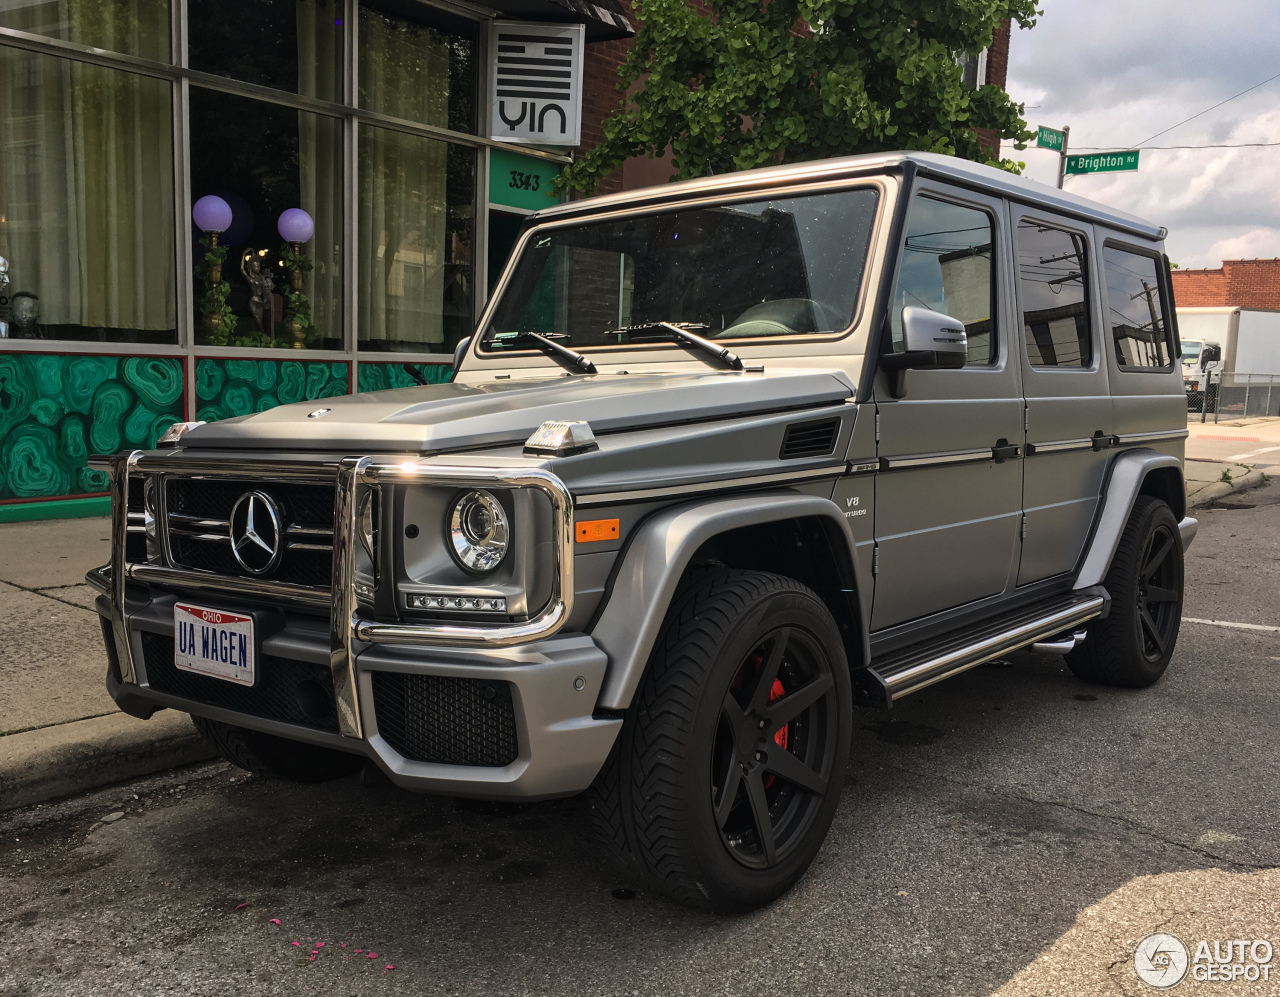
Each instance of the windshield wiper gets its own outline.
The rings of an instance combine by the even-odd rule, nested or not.
[[[690,330],[711,328],[705,323],[677,323],[662,321],[655,321],[624,327],[614,332],[629,332],[660,331],[665,332],[682,343],[692,347],[726,364],[732,369],[743,370],[744,365],[741,359],[731,351],[695,334]]]
[[[562,334],[553,333],[545,335],[532,332],[514,332],[494,333],[492,342],[513,346],[530,345],[538,349],[546,355],[572,365],[586,373],[597,374],[597,368],[587,357],[553,341],[553,337],[559,339],[569,338]]]

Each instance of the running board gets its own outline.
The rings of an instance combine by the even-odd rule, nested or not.
[[[894,701],[951,676],[1016,650],[1073,629],[1084,622],[1104,614],[1107,599],[1095,589],[1087,594],[1066,595],[948,635],[938,640],[906,648],[872,664],[869,668],[855,675],[860,698],[889,707]]]

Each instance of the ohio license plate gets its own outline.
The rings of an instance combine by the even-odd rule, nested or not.
[[[174,664],[177,669],[249,686],[254,685],[255,675],[253,621],[250,617],[193,605],[178,603],[174,610]]]

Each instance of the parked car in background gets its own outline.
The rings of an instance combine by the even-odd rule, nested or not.
[[[624,874],[675,900],[728,913],[753,909],[784,894],[817,856],[844,788],[856,705],[877,708],[1020,647],[1061,655],[1083,681],[1138,688],[1157,682],[1171,660],[1181,621],[1184,550],[1194,535],[1182,479],[1185,409],[1162,228],[998,170],[932,154],[882,154],[732,174],[558,206],[530,218],[474,337],[459,348],[454,382],[309,402],[215,423],[175,425],[159,450],[101,457],[114,489],[112,563],[91,573],[108,653],[108,690],[124,711],[143,718],[164,707],[185,711],[228,760],[257,773],[314,781],[371,762],[403,788],[459,796],[532,799],[586,793],[602,846]]]

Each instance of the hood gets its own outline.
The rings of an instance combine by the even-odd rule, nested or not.
[[[842,375],[829,371],[797,370],[765,374],[715,371],[665,374],[613,374],[496,381],[483,384],[442,384],[328,398],[277,407],[261,413],[228,419],[197,428],[183,437],[183,448],[407,452],[429,453],[519,443],[546,420],[587,421],[598,434],[673,423],[694,422],[757,413],[835,404],[855,394]]]

